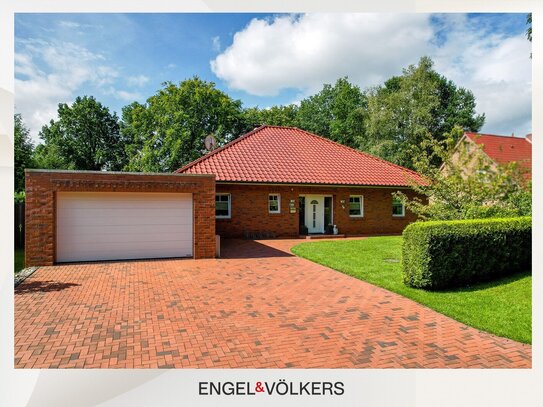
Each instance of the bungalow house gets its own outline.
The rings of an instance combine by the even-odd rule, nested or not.
[[[532,134],[528,134],[526,137],[506,136],[466,132],[458,142],[455,147],[452,160],[461,153],[460,149],[464,149],[468,154],[472,155],[474,160],[482,153],[483,159],[488,162],[491,168],[497,168],[497,166],[515,162],[518,164],[526,180],[531,180],[532,142]],[[472,171],[473,169],[468,167],[465,171]],[[442,167],[442,171],[446,171],[446,167]]]
[[[216,234],[227,237],[256,237],[261,236],[296,237],[302,234],[331,234],[335,225],[339,234],[349,235],[401,233],[407,224],[415,220],[415,215],[406,211],[403,204],[394,198],[392,192],[403,191],[412,196],[409,186],[413,180],[420,180],[420,176],[415,172],[300,129],[291,127],[261,126],[222,147],[217,149],[176,171],[182,174],[214,174],[216,185]]]
[[[421,182],[421,177],[415,172],[302,130],[289,127],[262,126],[170,174],[82,171],[26,170],[25,259],[26,266],[50,265],[63,262],[178,257],[211,258],[216,255],[216,235],[227,237],[297,237],[301,234],[317,234],[332,233],[335,225],[339,234],[352,235],[401,233],[405,226],[417,218],[392,196],[395,191],[403,191],[410,197],[415,196],[410,187],[413,180]]]

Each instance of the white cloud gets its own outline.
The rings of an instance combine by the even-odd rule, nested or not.
[[[142,95],[138,92],[131,92],[120,90],[119,89],[116,93],[117,97],[120,99],[128,101],[134,101],[134,100],[142,98]]]
[[[79,35],[84,33],[84,31],[79,31],[78,29],[102,29],[103,27],[104,26],[93,24],[86,24],[68,20],[61,20],[57,22],[57,24],[60,28],[71,30],[78,30]]]
[[[446,44],[433,50],[437,70],[459,85],[472,90],[477,100],[477,111],[486,113],[486,123],[483,130],[492,133],[509,135],[513,132],[517,135],[524,135],[531,132],[531,61],[530,57],[531,45],[526,39],[523,32],[512,37],[494,33],[480,27],[477,20],[471,21],[462,15],[446,15],[440,20],[448,32]]]
[[[59,103],[70,103],[75,93],[83,84],[88,83],[98,86],[111,85],[116,79],[119,73],[113,68],[105,64],[105,59],[102,55],[91,52],[85,48],[69,42],[51,42],[30,39],[32,40],[17,40],[17,49],[15,57],[15,99],[16,111],[22,114],[26,125],[27,125],[35,142],[39,141],[38,133],[43,125],[56,118],[56,111]]]
[[[144,75],[139,75],[135,76],[131,76],[127,78],[127,82],[129,86],[135,86],[139,87],[144,86],[148,81],[149,83],[150,78]]]
[[[429,43],[433,34],[428,16],[420,14],[307,14],[300,16],[282,16],[271,20],[253,19],[246,28],[234,35],[233,44],[211,62],[211,68],[216,75],[227,82],[231,88],[262,96],[274,96],[283,89],[294,88],[309,92],[317,90],[326,82],[334,82],[339,76],[348,76],[352,80],[364,86],[375,85],[393,74],[398,74],[403,66],[414,63],[429,50]]]
[[[58,24],[60,27],[73,29],[75,28],[79,28],[81,24],[71,21],[62,20],[58,22]]]
[[[492,27],[460,14],[448,14],[437,17],[437,23],[424,14],[337,14],[307,14],[299,16],[282,16],[271,19],[253,19],[245,28],[234,35],[232,44],[211,62],[212,71],[231,88],[260,96],[275,96],[282,90],[292,88],[297,90],[299,98],[319,90],[323,83],[333,83],[338,77],[345,76],[363,88],[377,84],[391,76],[401,73],[401,69],[418,61],[421,56],[428,55],[435,61],[437,70],[456,83],[473,91],[477,99],[479,112],[485,112],[487,119],[483,131],[508,134],[514,131],[518,135],[531,131],[531,46],[523,34],[508,36],[492,31]],[[442,43],[436,40],[437,31],[446,37]]]
[[[117,89],[113,87],[111,87],[105,90],[104,89],[104,94],[111,95],[116,98],[125,101],[130,101],[130,102],[141,99],[143,98],[142,94],[138,92],[133,92]]]
[[[219,52],[221,50],[221,46],[220,37],[218,36],[216,36],[212,38],[212,48],[215,52]]]

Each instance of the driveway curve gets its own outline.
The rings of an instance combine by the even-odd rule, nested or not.
[[[202,260],[165,260],[72,264],[41,268],[15,289],[15,367],[20,368],[299,368],[531,368],[531,346],[482,332],[464,325],[406,298],[291,254],[289,249],[301,240],[273,240],[261,241],[225,240],[223,246],[223,258]]]

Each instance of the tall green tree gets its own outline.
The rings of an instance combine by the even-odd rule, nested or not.
[[[527,15],[526,22],[527,26],[526,35],[529,41],[532,42],[532,13],[530,13]]]
[[[334,85],[325,84],[320,92],[301,101],[298,111],[298,123],[299,127],[348,146],[357,148],[360,139],[364,138],[364,125],[367,103],[366,97],[359,87],[350,83],[346,77],[338,79]]]
[[[15,184],[14,182],[15,192],[19,192],[24,191],[25,185],[25,175],[24,173],[25,169],[33,166],[33,151],[34,147],[29,134],[29,131],[26,127],[20,114],[14,114],[14,156]]]
[[[418,198],[410,199],[401,192],[394,194],[406,204],[407,208],[424,220],[446,220],[518,216],[531,216],[531,184],[525,181],[521,168],[515,163],[495,166],[484,153],[481,146],[473,143],[455,143],[463,135],[463,128],[456,127],[439,141],[429,135],[420,142],[424,148],[411,148],[415,170],[424,176],[427,183],[412,183],[413,190],[427,199],[423,200]],[[434,163],[443,162],[441,166]]]
[[[287,105],[273,106],[269,108],[263,109],[256,107],[245,109],[243,113],[246,126],[248,131],[261,125],[266,125],[285,126],[296,127],[298,124],[297,116],[299,107],[294,104]]]
[[[532,13],[529,13],[527,16],[526,21],[527,27],[528,25],[526,32],[527,39],[531,42],[532,42]],[[530,58],[532,58],[532,53],[530,53]]]
[[[401,76],[391,78],[382,85],[369,90],[367,119],[365,123],[366,137],[358,147],[395,163],[412,168],[413,164],[409,150],[410,146],[419,145],[429,134],[440,141],[445,133],[450,133],[454,126],[459,126],[466,130],[477,131],[482,127],[485,119],[484,115],[477,115],[475,99],[471,91],[457,86],[434,70],[432,59],[423,56],[416,66],[412,65],[405,69]]]
[[[56,143],[49,143],[47,144],[38,144],[35,149],[33,158],[34,164],[36,168],[45,169],[57,169],[72,170],[76,169],[74,162],[68,162],[66,158],[62,156],[58,146]]]
[[[199,157],[204,153],[204,138],[212,133],[220,144],[227,142],[243,133],[245,127],[240,100],[235,100],[216,88],[213,82],[202,81],[198,76],[176,84],[168,82],[154,95],[147,99],[145,104],[134,103],[124,108],[122,118],[122,134],[128,144],[127,151],[130,160],[125,168],[134,171],[170,172]]]
[[[92,96],[77,97],[71,105],[64,103],[58,105],[58,120],[51,120],[49,125],[44,125],[39,135],[44,142],[42,146],[38,146],[36,153],[36,162],[46,168],[64,168],[82,170],[120,170],[125,163],[124,144],[121,138],[117,115],[112,113]]]

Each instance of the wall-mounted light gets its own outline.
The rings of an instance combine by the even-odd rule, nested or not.
[[[342,199],[341,201],[340,199],[340,203],[342,207],[342,209],[345,209],[345,206],[346,200]]]

